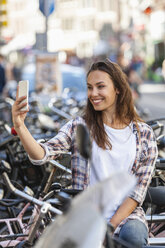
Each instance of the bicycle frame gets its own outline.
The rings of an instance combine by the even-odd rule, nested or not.
[[[152,215],[146,215],[146,219],[151,226],[149,229],[149,244],[152,245],[165,245],[165,231],[159,232],[161,233],[156,234],[159,229],[165,225],[165,213],[162,214],[158,215],[155,215],[157,214],[150,216]]]
[[[23,234],[25,233],[26,229],[26,227],[22,220],[25,213],[27,209],[30,205],[30,203],[27,203],[20,213],[18,215],[16,218],[2,219],[1,218],[0,223],[5,223],[7,227],[9,234],[10,235],[0,235],[0,241],[0,245],[3,247],[10,247],[15,246],[21,241],[20,238],[24,236],[24,237],[28,234]],[[18,223],[20,227],[22,230],[22,234],[14,234],[12,227],[12,223]],[[3,240],[8,238],[10,240],[2,241],[1,240]],[[11,240],[11,238],[16,238],[16,240]]]

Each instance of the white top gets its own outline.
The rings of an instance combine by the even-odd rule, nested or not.
[[[98,181],[96,176],[95,175],[93,167],[94,165],[95,170],[100,181],[117,172],[122,170],[130,172],[134,162],[136,154],[136,137],[133,131],[132,122],[130,125],[123,129],[115,129],[105,125],[105,129],[109,137],[110,141],[112,145],[112,150],[106,149],[108,150],[104,150],[97,145],[95,141],[93,141],[92,148],[92,163],[90,171],[90,185],[94,184]],[[105,217],[109,220],[114,214],[117,209],[121,203],[118,200],[113,202],[114,208],[113,206],[113,211],[107,213]],[[122,184],[121,186],[121,191],[122,189]]]

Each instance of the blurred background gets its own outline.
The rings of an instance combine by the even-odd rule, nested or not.
[[[28,79],[30,83],[30,92],[40,92],[46,88],[50,98],[50,93],[54,92],[59,96],[64,96],[69,93],[75,96],[80,100],[85,99],[86,89],[86,80],[85,76],[90,64],[98,59],[103,59],[107,57],[111,60],[118,63],[127,75],[137,107],[144,118],[156,118],[164,115],[165,107],[165,24],[165,0],[0,0],[0,55],[0,62],[5,71],[6,82],[1,82],[2,87],[0,94],[5,97],[8,96],[13,97],[13,93],[19,80]]]

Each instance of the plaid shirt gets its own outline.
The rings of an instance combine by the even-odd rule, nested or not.
[[[139,129],[139,133],[134,122],[133,124],[133,132],[136,136],[136,155],[134,163],[132,169],[132,173],[136,176],[137,180],[137,184],[135,188],[129,197],[133,199],[139,203],[135,210],[125,219],[119,224],[115,231],[116,236],[118,234],[123,224],[125,224],[128,219],[138,219],[147,225],[144,212],[141,206],[144,200],[146,193],[148,187],[150,183],[154,169],[155,163],[158,155],[157,146],[154,134],[151,128],[146,123],[138,122]],[[88,161],[81,156],[78,151],[75,140],[76,130],[78,124],[85,124],[84,120],[80,117],[77,117],[64,125],[60,130],[57,135],[44,144],[40,144],[45,150],[45,157],[41,160],[34,160],[30,159],[33,164],[39,165],[44,163],[49,160],[56,159],[61,153],[71,152],[72,179],[72,184],[73,188],[78,189],[84,189],[88,186],[89,182],[89,170]]]

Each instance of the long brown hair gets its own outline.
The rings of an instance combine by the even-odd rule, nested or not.
[[[132,95],[132,93],[125,74],[122,70],[118,64],[112,62],[108,59],[103,60],[105,61],[100,61],[93,63],[89,70],[87,74],[87,79],[89,75],[92,71],[94,71],[99,70],[107,73],[112,81],[113,81],[114,86],[119,92],[117,99],[116,108],[116,118],[123,123],[127,125],[133,120],[136,124],[137,127],[137,120],[142,121],[141,119],[136,112],[134,106]],[[112,146],[107,135],[105,131],[104,126],[102,115],[102,111],[95,111],[91,103],[88,98],[87,105],[85,111],[84,118],[93,138],[99,147],[104,148],[102,149],[107,149],[107,146],[110,150]]]

